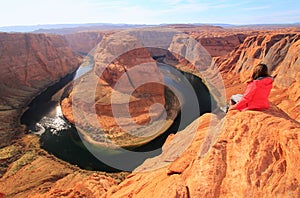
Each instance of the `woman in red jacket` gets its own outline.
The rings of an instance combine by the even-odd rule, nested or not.
[[[262,110],[267,109],[271,106],[268,99],[270,92],[272,88],[273,81],[273,77],[270,76],[268,72],[268,67],[264,64],[258,64],[254,69],[252,76],[251,81],[248,82],[246,90],[244,94],[233,95],[231,98],[231,105],[228,110],[234,110],[234,109],[242,111],[245,110]]]

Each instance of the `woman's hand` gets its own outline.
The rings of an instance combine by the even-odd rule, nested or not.
[[[231,105],[228,110],[228,111],[233,110],[235,110],[236,104],[235,105]]]

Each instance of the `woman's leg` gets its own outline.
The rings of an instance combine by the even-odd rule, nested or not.
[[[243,95],[241,94],[234,94],[236,95],[232,95],[230,99],[230,105],[233,105],[237,103],[242,99]]]
[[[236,94],[231,96],[229,104],[225,105],[227,106],[221,107],[220,106],[221,111],[225,112],[226,114],[229,108],[231,104],[232,105],[233,105],[237,103],[242,99],[243,95],[241,94]]]

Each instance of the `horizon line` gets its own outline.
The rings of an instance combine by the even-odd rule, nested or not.
[[[176,22],[172,23],[121,23],[101,22],[88,22],[86,23],[52,23],[38,24],[10,25],[0,26],[0,28],[17,27],[26,27],[43,26],[68,25],[144,25],[148,26],[155,25],[155,26],[162,25],[230,25],[235,26],[262,25],[300,25],[300,22],[276,23],[233,23],[205,22],[192,22],[180,23]]]

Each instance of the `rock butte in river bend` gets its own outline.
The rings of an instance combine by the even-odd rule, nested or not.
[[[146,161],[138,170],[154,167],[153,171],[141,173],[137,172],[133,173],[119,185],[108,175],[104,177],[102,173],[85,172],[65,163],[46,153],[30,142],[38,141],[36,137],[27,135],[9,147],[1,148],[1,174],[6,173],[0,180],[0,192],[8,196],[23,197],[61,197],[65,196],[106,197],[237,197],[251,196],[256,197],[298,197],[300,193],[300,168],[299,160],[300,142],[299,135],[300,129],[298,113],[300,100],[299,87],[299,29],[265,30],[258,31],[222,29],[214,29],[214,33],[197,32],[193,27],[192,31],[184,30],[195,35],[211,34],[213,37],[227,31],[228,35],[244,32],[246,36],[243,42],[233,51],[221,57],[217,56],[214,59],[215,63],[221,70],[224,80],[228,98],[233,93],[242,92],[245,86],[242,82],[250,71],[247,62],[253,64],[263,60],[272,65],[272,73],[276,77],[270,99],[274,105],[268,110],[259,112],[255,111],[247,111],[243,112],[233,111],[229,113],[220,122],[214,114],[206,114],[193,123],[183,131],[169,137],[163,149],[162,155]],[[185,152],[178,156],[177,151],[181,145],[192,143]],[[280,60],[273,65],[273,57],[281,53]],[[194,138],[191,133],[192,127],[198,129]],[[167,167],[155,170],[155,166],[163,164]],[[36,165],[43,167],[42,169],[37,169]]]
[[[68,98],[65,98],[62,102],[62,109],[65,117],[81,129],[80,132],[84,133],[86,140],[98,144],[107,144],[104,136],[121,146],[135,146],[143,144],[162,133],[160,132],[149,137],[151,138],[135,137],[131,134],[142,131],[145,124],[156,125],[164,112],[164,108],[153,104],[159,104],[165,107],[165,89],[163,85],[163,76],[159,71],[155,61],[151,57],[149,52],[139,44],[135,37],[128,35],[121,37],[105,37],[95,51],[94,56],[95,65],[94,72],[88,74],[79,80]],[[179,108],[175,98],[168,98],[168,102],[174,100],[175,104],[169,104],[170,109],[167,109],[167,126],[170,126],[177,114]],[[106,134],[104,135],[97,130],[100,128]],[[112,57],[113,62],[105,64]],[[79,112],[74,115],[74,109]],[[153,127],[147,131],[156,130]],[[93,118],[96,112],[97,117]],[[91,96],[89,101],[87,98]]]

